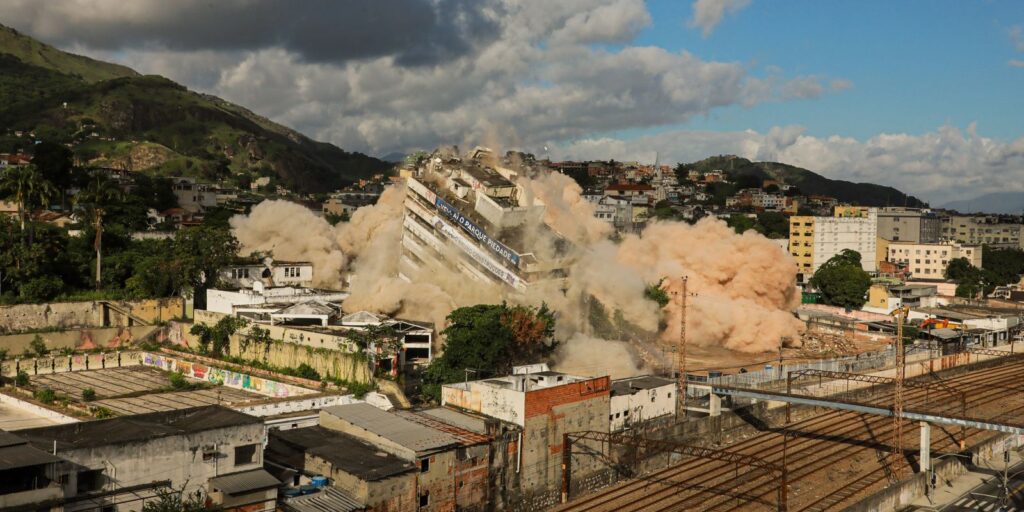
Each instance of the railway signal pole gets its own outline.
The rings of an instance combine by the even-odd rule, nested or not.
[[[894,481],[901,481],[903,470],[903,405],[904,399],[903,392],[905,376],[905,351],[903,335],[903,328],[908,312],[908,307],[902,306],[891,313],[897,320],[895,353],[896,359],[896,372],[893,413],[893,439],[892,446],[891,469]]]

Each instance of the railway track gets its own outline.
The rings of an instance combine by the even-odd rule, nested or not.
[[[790,487],[812,487],[817,483],[823,495],[808,497],[806,492],[790,493],[789,510],[832,510],[858,496],[877,490],[887,479],[886,468],[871,455],[872,450],[884,456],[888,454],[892,425],[892,419],[838,411],[833,411],[788,426],[782,434],[776,429],[732,445],[729,450],[760,457],[777,464],[782,462],[782,435],[789,435],[787,443],[787,463]],[[736,475],[736,468],[719,463],[691,459],[618,486],[583,497],[557,509],[561,511],[590,510],[664,512],[675,510],[773,510],[778,482],[762,476]],[[944,381],[967,393],[969,407],[978,408],[989,406],[1023,390],[1011,384],[1024,368],[1024,363],[1011,363],[956,376]],[[945,434],[932,441],[933,454],[957,447],[956,431],[943,428]],[[934,393],[917,388],[907,393],[907,407],[920,406],[924,400],[934,400]],[[829,469],[834,469],[852,458],[860,459],[841,481],[829,480]],[[987,431],[967,430],[968,444],[996,434]],[[911,440],[917,436],[916,429],[908,429]],[[871,402],[892,398],[883,394]],[[1011,412],[1024,412],[1022,405]],[[692,493],[690,488],[705,492]],[[732,485],[722,485],[732,479]]]

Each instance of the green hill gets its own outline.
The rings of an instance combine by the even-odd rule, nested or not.
[[[920,207],[928,205],[916,197],[910,196],[892,187],[868,183],[855,183],[847,181],[830,179],[809,170],[782,163],[770,162],[753,162],[747,159],[731,155],[722,155],[683,165],[688,170],[708,171],[718,169],[725,171],[732,181],[745,179],[759,184],[766,179],[774,180],[798,187],[804,194],[832,196],[842,202],[864,206],[897,206]]]
[[[122,77],[138,76],[137,72],[125,66],[104,62],[62,51],[24,35],[11,28],[0,25],[0,53],[10,54],[26,64],[58,72],[76,77],[87,82],[94,82]]]
[[[276,182],[301,192],[327,192],[355,180],[388,171],[390,164],[360,153],[347,152],[331,144],[313,141],[301,134],[215,96],[197,93],[161,76],[142,76],[126,67],[110,64],[63,52],[0,25],[0,123],[8,132],[0,135],[0,152],[27,148],[36,140],[49,140],[70,144],[77,158],[84,164],[115,167],[161,175],[181,175],[215,179],[232,179],[241,185],[258,176],[276,176]]]

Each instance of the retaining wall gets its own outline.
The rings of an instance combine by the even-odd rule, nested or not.
[[[32,340],[38,335],[45,342],[47,347],[52,350],[61,349],[86,350],[99,348],[114,349],[131,344],[161,331],[160,326],[135,326],[131,327],[104,327],[72,329],[59,332],[47,332],[5,335],[0,336],[0,349],[7,349],[9,358],[22,354],[28,349]]]
[[[89,327],[130,326],[136,323],[128,318],[127,313],[147,323],[154,323],[167,321],[186,315],[184,299],[177,297],[131,301],[100,301],[60,302],[41,304],[29,304],[0,306],[0,333],[16,333],[33,330],[59,328],[66,329]]]

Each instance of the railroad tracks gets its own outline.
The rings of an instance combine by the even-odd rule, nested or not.
[[[789,510],[835,510],[883,487],[886,482],[886,467],[873,456],[875,450],[889,450],[893,426],[891,419],[846,412],[832,411],[781,429],[774,429],[728,447],[730,451],[752,455],[777,463],[781,462],[785,443],[790,486]],[[774,510],[774,492],[778,483],[769,479],[735,474],[734,468],[714,462],[691,459],[623,484],[579,498],[557,509],[561,511],[628,511],[665,512],[679,510]],[[1011,385],[1024,369],[1024,362],[1015,362],[953,377],[945,382],[968,394],[971,409],[1007,413],[1024,413],[1024,407],[1006,407],[1006,398],[1022,390]],[[933,453],[960,450],[956,432],[941,427],[932,442]],[[917,389],[906,393],[907,408],[928,400],[927,390]],[[995,434],[987,431],[967,430],[967,443],[975,443]],[[917,429],[908,429],[909,439],[917,438]],[[907,453],[916,465],[916,450]],[[708,492],[717,487],[719,492]]]

